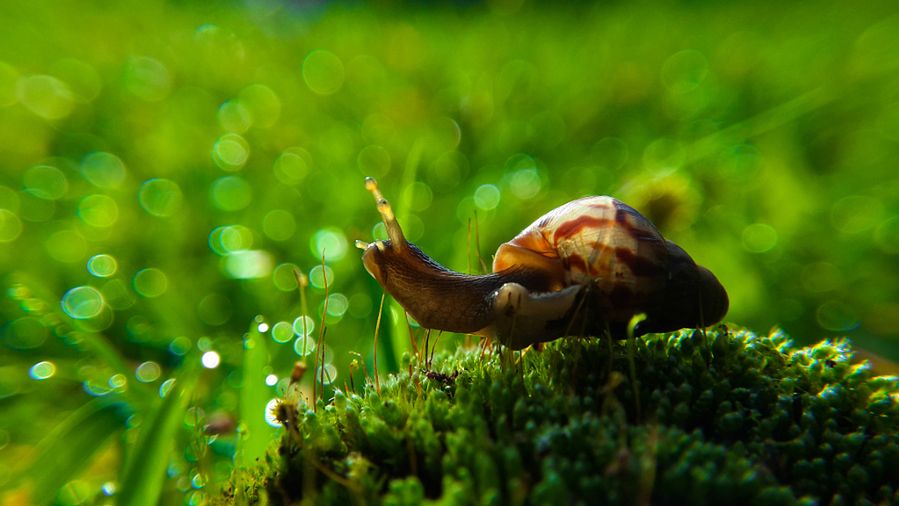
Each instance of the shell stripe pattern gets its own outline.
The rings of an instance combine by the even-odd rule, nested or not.
[[[536,252],[548,258],[559,258],[567,271],[565,285],[582,284],[593,281],[609,293],[629,292],[633,295],[654,290],[664,283],[668,254],[665,241],[654,226],[634,209],[613,198],[605,196],[591,196],[570,202],[551,211],[537,220],[511,240],[510,244]]]

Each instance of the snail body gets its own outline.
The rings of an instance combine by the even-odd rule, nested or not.
[[[609,196],[593,196],[575,200],[546,213],[497,250],[490,275],[466,275],[444,268],[406,240],[388,202],[383,198],[374,179],[366,178],[366,187],[373,193],[390,239],[369,244],[356,241],[363,250],[363,264],[371,275],[425,328],[495,337],[506,346],[516,349],[570,335],[598,335],[607,331],[617,338],[623,338],[632,316],[643,313],[647,316],[635,329],[635,335],[709,325],[721,321],[728,309],[728,297],[722,285],[708,269],[697,265],[683,249],[663,238],[653,224],[631,207]]]

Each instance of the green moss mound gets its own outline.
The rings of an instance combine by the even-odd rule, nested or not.
[[[437,361],[431,371],[397,375],[384,382],[379,396],[371,385],[361,394],[338,392],[314,413],[302,403],[285,402],[278,411],[288,424],[276,454],[252,476],[236,476],[224,499],[281,504],[313,499],[316,504],[721,504],[870,504],[899,502],[899,408],[894,400],[899,388],[897,377],[874,376],[866,364],[854,362],[849,344],[841,339],[798,349],[779,331],[763,337],[746,331],[731,332],[722,327],[712,332],[685,331],[616,344],[603,339],[564,339],[522,356],[463,350]]]

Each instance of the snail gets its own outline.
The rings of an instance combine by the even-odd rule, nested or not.
[[[389,239],[368,244],[357,240],[365,268],[392,297],[424,328],[479,335],[496,339],[513,350],[571,335],[600,335],[606,332],[619,339],[626,337],[628,324],[636,314],[646,315],[633,329],[634,335],[714,325],[725,316],[729,304],[725,289],[711,271],[696,264],[684,250],[664,238],[650,221],[629,206],[609,196],[590,196],[569,202],[540,217],[511,240],[499,246],[494,258],[492,274],[470,275],[454,272],[437,263],[406,239],[388,201],[382,195],[374,178],[366,178],[365,187],[373,194]]]

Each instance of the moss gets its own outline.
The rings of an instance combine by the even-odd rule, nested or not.
[[[260,482],[245,478],[232,484],[252,499],[284,504],[312,497],[318,503],[447,504],[472,503],[495,504],[848,504],[887,503],[899,501],[899,408],[893,399],[899,388],[896,377],[874,377],[866,364],[854,362],[847,341],[828,341],[798,349],[779,331],[764,337],[745,331],[729,332],[723,327],[713,332],[684,331],[637,340],[631,354],[626,344],[596,339],[565,339],[519,356],[461,350],[438,361],[434,371],[397,375],[384,382],[380,396],[370,386],[361,394],[338,392],[314,413],[302,403],[285,402],[281,415],[294,426],[285,431],[277,451]]]

